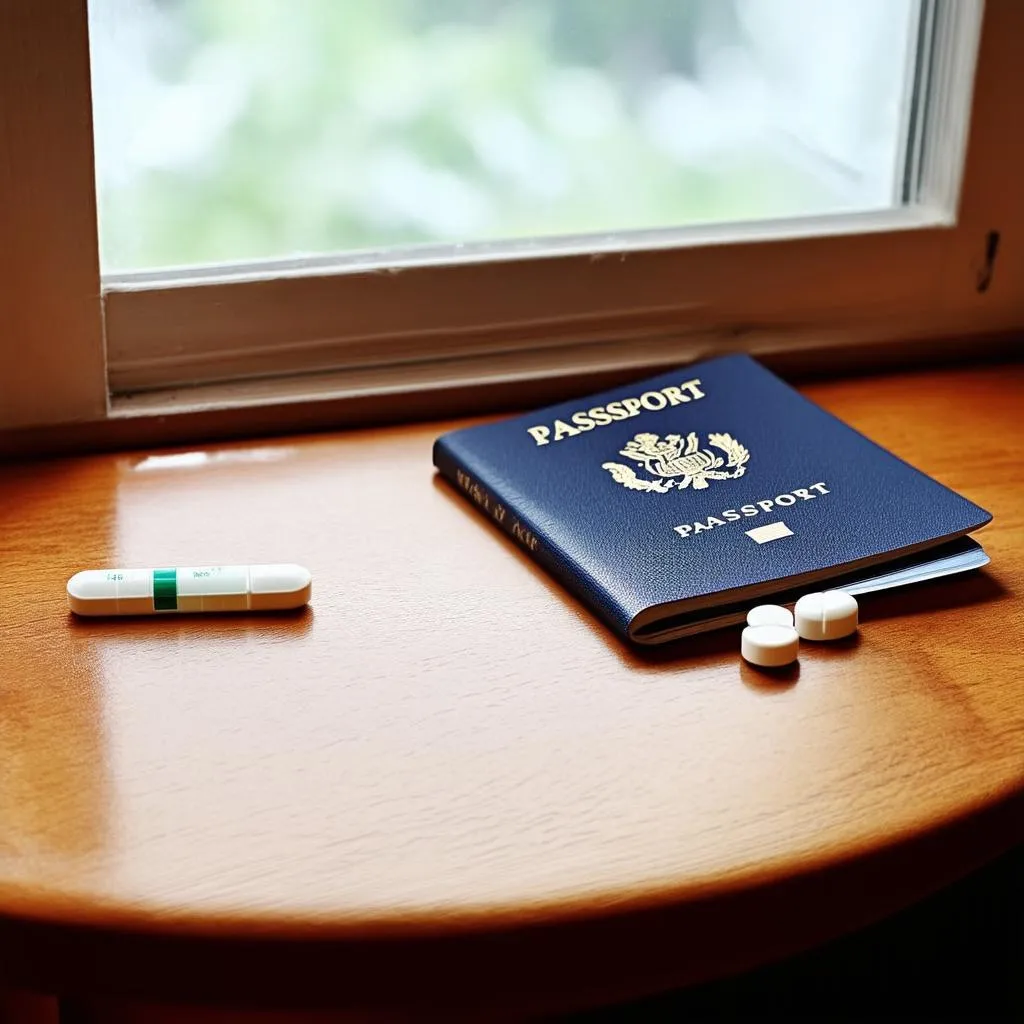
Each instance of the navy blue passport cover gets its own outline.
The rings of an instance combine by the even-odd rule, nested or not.
[[[634,641],[656,642],[665,619],[768,594],[909,554],[971,531],[989,522],[992,515],[881,448],[799,394],[750,357],[736,354],[699,363],[644,381],[507,420],[447,433],[434,443],[434,464],[459,492],[512,537],[619,634]]]

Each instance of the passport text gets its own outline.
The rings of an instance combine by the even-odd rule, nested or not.
[[[567,419],[557,419],[550,425],[539,425],[528,427],[527,431],[539,447],[587,432],[599,427],[638,416],[642,410],[654,412],[704,398],[700,379],[693,379],[676,386],[667,386],[657,390],[648,391],[639,396],[609,402],[606,406],[600,406],[572,413]]]

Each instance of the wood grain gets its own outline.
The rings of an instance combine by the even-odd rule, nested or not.
[[[0,992],[0,1024],[60,1024],[59,1006],[55,998],[23,992]]]
[[[628,650],[431,473],[430,443],[449,423],[17,465],[0,471],[0,983],[140,996],[370,1006],[524,1001],[533,1008],[570,1006],[714,976],[800,947],[884,914],[991,856],[1019,837],[1024,771],[1024,676],[1020,673],[1024,532],[1019,443],[1020,366],[816,383],[805,392],[871,437],[995,513],[981,537],[993,564],[977,575],[864,599],[862,633],[851,643],[803,649],[798,673],[779,684],[739,661],[734,630],[642,657]],[[65,610],[64,581],[84,566],[299,561],[314,571],[313,608],[296,616],[74,621]]]

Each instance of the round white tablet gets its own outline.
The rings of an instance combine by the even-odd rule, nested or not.
[[[858,629],[858,603],[853,596],[837,590],[805,595],[798,600],[794,610],[796,629],[802,639],[819,641],[839,639],[853,634]]]
[[[744,659],[755,665],[763,667],[781,667],[791,664],[797,657],[799,642],[798,634],[792,626],[778,625],[755,625],[744,628],[741,638],[741,653]]]
[[[786,608],[779,605],[766,604],[756,606],[748,611],[746,621],[748,626],[773,625],[788,626],[792,627],[794,623],[793,614]]]

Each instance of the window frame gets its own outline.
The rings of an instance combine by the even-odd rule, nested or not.
[[[90,421],[105,418],[109,412],[98,249],[86,10],[84,0],[55,0],[41,4],[0,3],[0,428],[59,422]]]
[[[0,95],[33,98],[0,112],[0,164],[11,183],[0,195],[0,225],[12,224],[0,311],[13,330],[0,350],[0,428],[106,422],[112,431],[139,436],[140,420],[241,410],[232,422],[267,423],[267,409],[281,427],[309,422],[308,403],[327,403],[335,423],[356,422],[368,401],[395,415],[475,406],[515,384],[524,401],[589,380],[739,349],[762,355],[788,354],[810,367],[853,348],[881,351],[931,338],[971,338],[1017,330],[1024,324],[1024,261],[1016,244],[1024,218],[1017,168],[1024,166],[1024,144],[1004,129],[1024,99],[1016,40],[1024,34],[1024,5],[1008,0],[932,0],[927,5],[933,85],[919,125],[925,136],[912,204],[882,213],[717,226],[563,242],[470,247],[455,261],[450,250],[418,250],[389,267],[365,255],[192,271],[111,276],[101,283],[98,264],[85,0],[51,0],[49,4],[0,7]],[[451,393],[481,396],[453,408]],[[998,235],[998,270],[993,274],[992,238]]]

